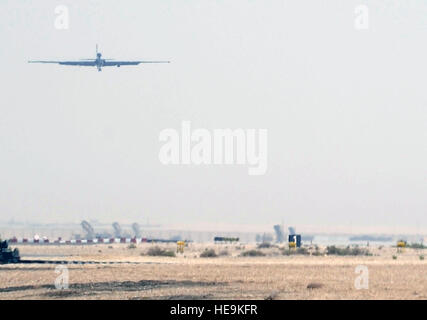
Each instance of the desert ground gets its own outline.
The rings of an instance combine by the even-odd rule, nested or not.
[[[149,249],[158,246],[163,249],[176,252],[176,244],[153,244],[143,243],[132,247],[127,244],[102,244],[81,246],[51,245],[47,246],[25,245],[14,246],[20,249],[22,259],[113,262],[127,262],[122,264],[67,264],[68,278],[68,289],[58,289],[55,285],[57,278],[65,275],[64,270],[56,270],[57,265],[45,264],[10,264],[0,265],[0,299],[193,299],[427,299],[427,262],[423,257],[425,250],[405,248],[403,253],[392,247],[369,247],[370,256],[346,256],[324,255],[324,248],[319,248],[320,254],[313,255],[313,247],[307,249],[312,254],[300,255],[284,255],[281,249],[286,245],[259,249],[256,245],[228,244],[202,244],[190,243],[183,253],[178,254],[174,257],[146,255]],[[363,282],[363,288],[356,289],[355,282],[360,274],[355,272],[358,265],[368,271],[368,282]],[[240,255],[252,248],[262,252],[265,256],[245,257]],[[199,257],[207,248],[214,249],[218,257]]]

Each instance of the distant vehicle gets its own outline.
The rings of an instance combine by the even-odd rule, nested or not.
[[[1,241],[1,238],[0,240],[0,264],[14,263],[18,263],[20,261],[20,257],[19,250],[15,248],[14,250],[10,249],[8,243],[8,241]]]
[[[102,54],[98,52],[98,45],[96,45],[96,58],[82,59],[75,61],[33,61],[28,61],[28,63],[47,63],[64,65],[73,66],[93,66],[97,67],[98,71],[102,71],[103,66],[104,67],[114,66],[118,67],[132,65],[138,65],[144,63],[170,63],[170,61],[146,61],[142,60],[134,61],[117,61],[113,59],[103,59]]]

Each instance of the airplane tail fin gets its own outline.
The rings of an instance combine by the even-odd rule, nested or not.
[[[101,53],[99,53],[98,48],[98,44],[96,44],[96,56],[97,58],[101,58],[102,54],[101,56]]]

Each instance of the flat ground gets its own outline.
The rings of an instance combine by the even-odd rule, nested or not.
[[[395,248],[387,247],[368,247],[373,256],[353,256],[297,255],[287,256],[282,254],[279,248],[259,249],[267,256],[255,257],[240,257],[241,252],[256,248],[255,245],[233,245],[191,244],[185,249],[185,253],[172,257],[154,257],[145,255],[154,244],[138,244],[135,249],[123,244],[116,244],[112,246],[106,244],[87,246],[18,246],[23,259],[139,262],[139,264],[98,264],[68,265],[69,289],[57,290],[54,282],[61,274],[55,272],[56,265],[38,264],[30,264],[0,265],[0,299],[427,299],[427,260],[422,260],[423,250],[407,249],[401,253],[397,253]],[[355,289],[356,278],[360,275],[356,273],[356,266],[366,266],[369,274],[368,289]],[[200,253],[207,248],[212,248],[223,255],[215,258],[200,258]],[[173,244],[166,244],[159,247],[175,251],[177,246]]]

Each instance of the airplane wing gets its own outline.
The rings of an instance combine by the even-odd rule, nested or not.
[[[104,65],[102,66],[114,66],[131,65],[138,65],[142,63],[170,63],[170,61],[105,61]]]
[[[95,61],[93,60],[91,61],[27,61],[30,63],[47,63],[64,65],[79,66],[95,66]]]

